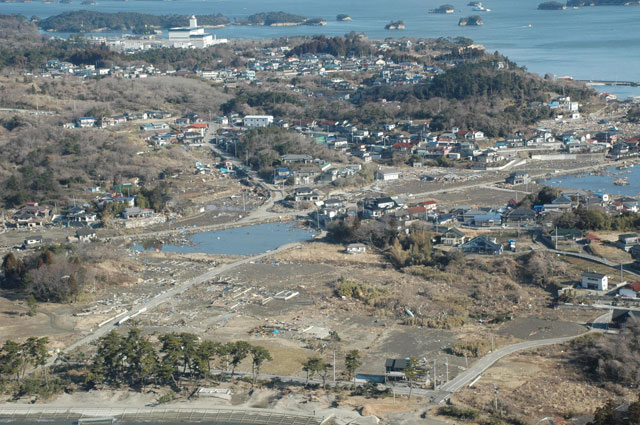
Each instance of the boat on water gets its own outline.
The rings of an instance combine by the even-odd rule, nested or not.
[[[483,3],[479,3],[475,6],[474,6],[472,10],[475,11],[485,12],[489,12],[492,10],[487,8],[486,8],[481,4]]]
[[[613,183],[618,186],[625,186],[630,184],[627,177],[622,177],[620,178],[615,179]]]

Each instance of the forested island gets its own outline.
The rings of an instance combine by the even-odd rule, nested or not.
[[[540,4],[539,3],[538,10],[563,10],[567,8],[565,4],[559,2],[553,1],[547,1],[549,2],[544,2]]]
[[[174,27],[188,26],[190,18],[186,15],[155,15],[130,12],[107,13],[94,11],[78,10],[63,13],[40,20],[37,24],[42,30],[57,32],[96,32],[105,30],[114,31],[131,31],[138,34],[145,34],[152,33],[156,30]],[[199,15],[198,20],[201,26],[222,26],[230,23],[230,19],[220,14],[214,15]]]
[[[479,26],[483,25],[483,21],[481,17],[477,15],[473,15],[468,17],[462,18],[460,19],[458,25],[461,26]]]
[[[264,12],[253,14],[246,18],[240,18],[236,19],[235,24],[244,25],[267,26],[286,26],[309,25],[326,25],[326,22],[320,18],[311,18],[311,19],[301,16],[280,11],[278,12]]]
[[[73,32],[128,31],[138,34],[151,34],[158,30],[188,26],[190,17],[186,15],[155,15],[131,12],[108,13],[84,10],[77,10],[63,13],[43,19],[37,22],[40,29],[53,32]],[[285,26],[305,25],[318,26],[326,25],[326,21],[321,18],[309,18],[284,12],[260,12],[244,18],[238,18],[233,21],[221,14],[198,15],[198,21],[201,26],[210,27],[219,27],[228,25]]]

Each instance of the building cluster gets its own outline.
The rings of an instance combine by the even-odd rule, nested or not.
[[[166,221],[166,217],[162,214],[157,213],[152,209],[136,207],[136,202],[138,187],[138,178],[133,178],[126,182],[113,186],[109,189],[104,189],[98,186],[85,188],[93,197],[92,202],[75,203],[65,207],[47,207],[35,202],[29,202],[13,211],[9,217],[4,216],[0,226],[11,229],[36,230],[55,226],[70,227],[76,227],[80,229],[94,229],[102,225],[101,212],[108,207],[114,207],[116,214],[113,223],[117,226],[127,228],[144,227],[149,225]]]

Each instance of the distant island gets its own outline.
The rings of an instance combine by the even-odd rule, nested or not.
[[[66,32],[75,33],[80,32],[129,31],[136,34],[153,34],[159,30],[171,28],[188,26],[190,18],[186,15],[155,15],[132,12],[109,13],[85,10],[77,10],[63,13],[40,20],[37,24],[42,30],[53,32]],[[198,15],[198,21],[201,26],[211,28],[217,28],[229,25],[284,26],[296,26],[300,25],[319,26],[327,25],[326,19],[318,18],[308,18],[283,12],[262,12],[243,18],[238,18],[233,22],[227,17],[220,14],[212,15]],[[85,0],[84,4],[95,0]]]
[[[57,32],[85,32],[114,31],[130,31],[137,34],[152,34],[158,29],[187,26],[189,22],[188,16],[172,15],[156,15],[127,12],[109,13],[84,10],[66,12],[40,20],[37,24],[43,30]],[[199,15],[198,20],[202,26],[222,26],[230,23],[229,19],[221,15]]]
[[[295,26],[302,25],[321,26],[327,24],[325,20],[321,18],[311,18],[311,19],[301,16],[280,11],[278,12],[264,12],[253,14],[246,18],[240,18],[236,19],[235,24],[242,25],[271,26]]]
[[[430,10],[429,13],[442,14],[449,14],[454,13],[455,9],[453,5],[448,4],[444,4],[435,9]]]
[[[403,30],[407,28],[402,20],[397,20],[399,21],[393,21],[386,25],[385,28],[387,30]]]
[[[544,2],[539,4],[538,6],[538,10],[564,10],[568,8],[565,4],[555,1],[547,1],[549,2]]]
[[[336,19],[338,20],[336,21],[352,21],[352,19],[349,15],[343,14],[338,14]]]
[[[465,18],[461,18],[458,23],[459,26],[479,26],[483,25],[483,21],[481,17],[476,15],[475,15],[470,16]]]
[[[317,26],[323,26],[327,25],[327,23],[324,19],[320,18],[310,18],[312,19],[308,19],[303,22],[302,25]]]
[[[616,0],[568,0],[566,5],[569,7],[597,6],[618,6],[639,5],[640,1]]]

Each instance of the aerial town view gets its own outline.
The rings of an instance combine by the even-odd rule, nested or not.
[[[17,424],[394,425],[629,425],[640,423],[640,41],[638,1],[602,0],[533,3],[522,0],[435,2],[237,0],[0,0],[0,423]]]

